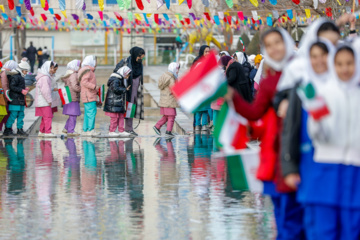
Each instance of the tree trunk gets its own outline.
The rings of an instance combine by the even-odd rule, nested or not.
[[[19,34],[19,30],[16,26],[14,29],[15,33],[15,53],[17,57],[17,60],[21,59],[21,51],[20,47]]]
[[[23,30],[21,30],[21,52],[22,50],[22,49],[26,48],[26,29],[25,26]]]

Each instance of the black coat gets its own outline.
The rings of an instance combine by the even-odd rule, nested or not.
[[[296,91],[299,85],[297,82],[296,86],[287,93],[289,102],[288,110],[284,122],[282,136],[281,141],[281,164],[282,174],[284,177],[290,174],[295,173],[299,173],[300,151],[301,126],[302,118],[302,103]],[[279,94],[284,96],[284,94]]]
[[[20,72],[19,74],[13,75],[8,75],[9,87],[9,91],[10,89],[9,95],[12,100],[12,101],[8,104],[25,106],[25,97],[22,93],[22,89],[23,91],[26,87],[25,86],[25,79],[21,76]]]
[[[120,113],[125,113],[126,111],[126,92],[127,92],[126,88],[124,84],[124,79],[113,76],[109,78],[108,85],[108,89],[105,101],[104,110],[105,112]]]
[[[245,77],[244,70],[241,64],[237,62],[233,62],[228,68],[226,72],[226,75],[229,86],[233,87],[246,101],[251,102],[253,99],[252,91],[250,85],[249,78]]]
[[[27,49],[27,57],[29,60],[30,61],[35,61],[36,59],[37,51],[35,47],[31,46]]]

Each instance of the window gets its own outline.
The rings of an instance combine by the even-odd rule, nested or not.
[[[31,0],[31,4],[33,5],[40,4],[40,0]]]
[[[106,0],[104,1],[106,5],[113,5],[117,4],[117,0]],[[98,4],[98,0],[92,0],[93,5],[94,4]]]

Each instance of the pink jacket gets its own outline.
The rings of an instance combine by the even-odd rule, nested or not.
[[[51,94],[52,94],[51,81],[50,77],[47,76],[40,73],[38,73],[36,77],[37,82],[36,85],[35,103],[35,107],[44,107],[49,106],[50,103],[52,103],[52,99]]]
[[[81,99],[83,103],[93,102],[98,100],[98,92],[96,89],[97,85],[95,76],[94,69],[88,66],[87,66],[80,69],[78,75],[80,81],[81,91]]]
[[[81,89],[80,85],[78,81],[78,74],[74,72],[75,73],[73,73],[67,77],[66,78],[62,78],[65,83],[65,86],[69,86],[69,91],[70,89],[72,101],[76,102],[80,101],[80,95]]]

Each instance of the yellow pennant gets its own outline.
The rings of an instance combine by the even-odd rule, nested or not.
[[[44,8],[45,8],[45,0],[40,0],[41,4],[41,7]]]
[[[337,1],[340,6],[342,5],[340,1],[338,0]]]
[[[64,16],[67,20],[66,10],[63,11],[60,12],[64,15]]]
[[[152,16],[152,15],[153,14],[149,13],[145,15],[148,17],[148,18]]]
[[[102,12],[104,9],[104,0],[98,0],[99,7]]]
[[[259,5],[258,0],[250,0],[250,1],[255,7],[259,7],[257,6]]]
[[[88,19],[85,18],[84,20],[87,25],[89,24]]]
[[[306,18],[310,18],[311,17],[311,13],[310,9],[305,9]]]
[[[142,20],[141,15],[137,13],[134,13],[136,19],[140,21]]]
[[[5,12],[4,5],[0,5],[0,9],[4,12]]]
[[[183,4],[184,0],[179,0],[179,5]]]
[[[3,20],[1,19],[0,18],[0,23],[3,24]]]

